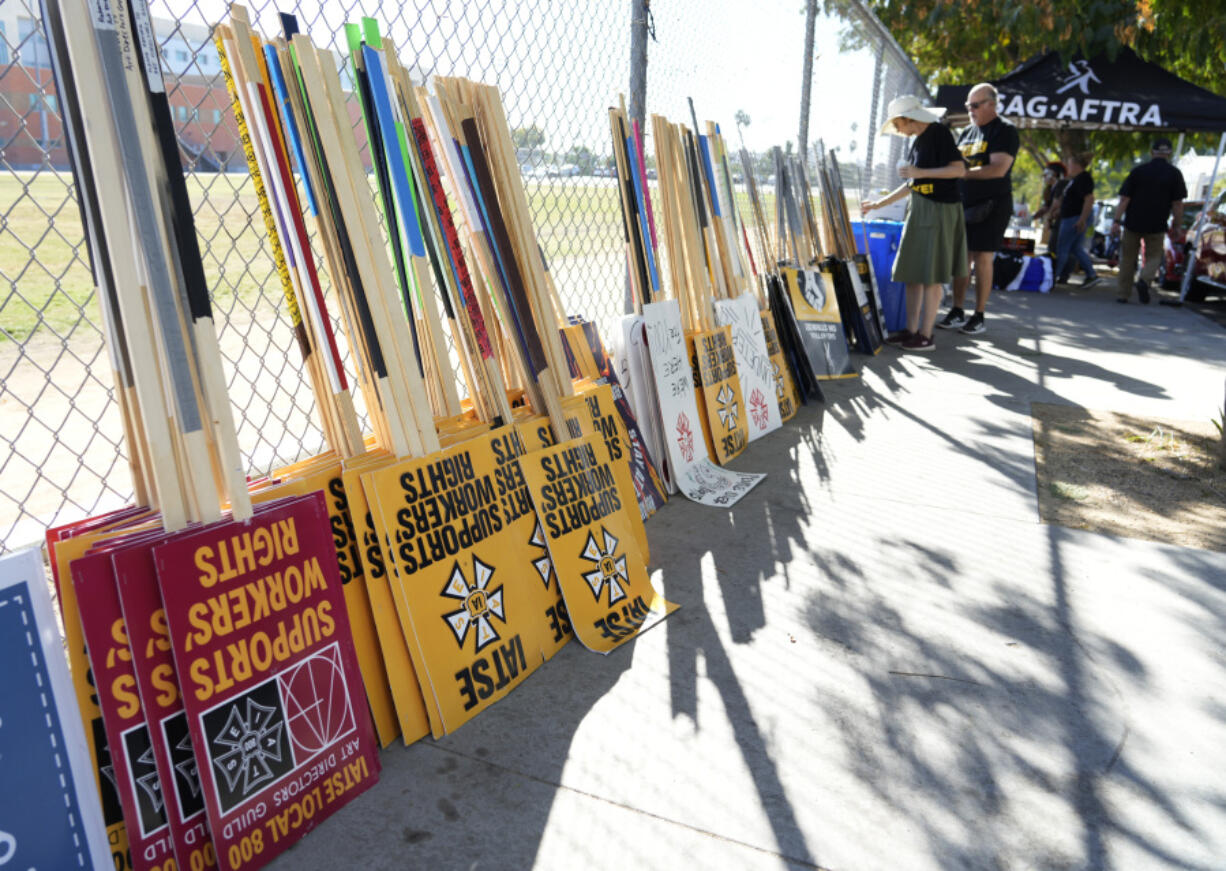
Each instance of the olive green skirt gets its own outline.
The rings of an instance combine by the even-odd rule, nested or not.
[[[942,203],[914,193],[910,195],[907,215],[892,272],[892,281],[908,284],[942,284],[968,274],[968,261],[963,204],[959,203]]]

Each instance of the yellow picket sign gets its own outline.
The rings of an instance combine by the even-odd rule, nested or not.
[[[595,380],[600,377],[601,373],[591,350],[582,324],[576,324],[560,328],[560,332],[569,362],[573,361],[573,366],[579,373],[577,377]]]
[[[522,438],[527,452],[555,445],[556,441],[549,419],[544,415],[516,421],[516,427]],[[579,396],[561,397],[560,404],[565,426],[567,431],[564,435],[564,439],[575,438],[592,432],[591,427],[585,428],[585,417]]]
[[[782,421],[790,420],[798,411],[800,403],[800,396],[790,368],[785,359],[773,315],[768,311],[762,311],[761,316],[768,354],[772,363],[776,385],[776,392]]]
[[[342,477],[358,542],[363,578],[370,604],[388,683],[402,737],[406,746],[430,733],[430,725],[422,689],[401,630],[382,552],[373,524],[365,491],[361,482],[361,474],[394,462],[395,457],[387,453],[373,453],[346,461]]]
[[[703,406],[702,424],[710,455],[722,466],[743,451],[748,443],[748,428],[731,339],[731,327],[723,326],[709,331],[687,334],[687,343],[694,375],[694,384]]]
[[[801,336],[801,343],[815,375],[820,380],[858,377],[850,358],[844,326],[838,304],[833,275],[829,267],[804,270],[787,267],[780,269]]]
[[[590,419],[590,429],[584,429],[584,433],[593,432],[602,436],[619,492],[631,495],[635,493],[631,464],[632,443],[621,415],[617,412],[611,386],[607,384],[591,385],[579,396]],[[630,510],[631,522],[644,563],[650,564],[649,544],[641,511]]]
[[[538,644],[543,661],[551,659],[573,636],[571,624],[545,541],[519,461],[526,454],[535,449],[533,441],[544,441],[543,446],[553,444],[553,432],[546,417],[518,421],[514,432],[504,426],[490,441],[508,481],[514,487],[513,504],[518,508],[525,505],[529,511],[517,519],[520,537],[527,535],[528,563],[519,568],[531,578],[529,600],[532,611],[540,615]],[[569,432],[582,433],[583,420],[572,401],[562,399],[564,422]]]
[[[324,491],[354,645],[373,720],[381,746],[386,747],[397,737],[400,731],[388,676],[378,638],[367,587],[362,577],[363,565],[359,552],[360,544],[351,518],[339,460],[334,456],[306,464],[299,464],[297,476],[252,494],[252,502],[256,504],[291,495],[303,495],[318,491]]]
[[[432,733],[437,737],[449,733],[510,692],[540,665],[545,626],[539,609],[541,584],[527,573],[534,554],[530,544],[535,517],[521,482],[517,454],[523,452],[522,441],[514,429],[507,427],[421,459],[404,460],[362,476],[377,536],[383,547],[404,636],[426,698]]]
[[[658,622],[678,607],[659,596],[652,587],[630,520],[636,509],[631,491],[623,494],[617,483],[600,436],[592,435],[522,456],[519,460],[533,497],[576,636],[588,648],[605,654]]]

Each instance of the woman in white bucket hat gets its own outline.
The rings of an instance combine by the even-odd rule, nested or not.
[[[949,130],[939,123],[939,111],[924,107],[918,97],[908,95],[895,98],[888,106],[888,118],[878,135],[892,134],[913,137],[907,160],[898,170],[903,184],[883,198],[861,204],[865,214],[910,195],[905,223],[891,278],[906,285],[907,328],[887,337],[886,342],[913,351],[928,351],[934,348],[933,330],[943,290],[942,286],[954,277],[967,274],[966,222],[956,181],[966,175],[966,165]]]

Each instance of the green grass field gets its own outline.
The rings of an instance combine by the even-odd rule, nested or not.
[[[0,173],[0,327],[4,340],[24,341],[40,331],[65,337],[83,318],[98,324],[99,315],[70,174],[44,173]],[[189,196],[193,205],[206,273],[219,315],[243,309],[254,314],[275,304],[280,291],[251,179],[243,174],[216,175],[199,174],[188,177]],[[622,236],[619,200],[612,184],[573,182],[528,182],[527,190],[539,241],[550,259],[603,255],[620,250]]]

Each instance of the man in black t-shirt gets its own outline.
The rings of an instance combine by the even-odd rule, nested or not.
[[[1178,245],[1183,239],[1183,210],[1187,191],[1182,173],[1168,162],[1173,149],[1169,139],[1162,136],[1153,142],[1150,161],[1134,168],[1122,183],[1113,229],[1123,223],[1118,281],[1118,301],[1127,303],[1135,286],[1140,302],[1147,305],[1150,300],[1149,283],[1154,280],[1163,258],[1163,235],[1167,230],[1168,218],[1174,215],[1170,225],[1171,240]],[[1133,283],[1140,247],[1144,243],[1145,260],[1139,279]]]
[[[985,331],[984,312],[992,288],[994,253],[999,249],[1013,211],[1011,169],[1019,147],[1017,128],[997,115],[997,91],[991,84],[981,83],[971,88],[966,105],[972,123],[959,136],[957,146],[970,168],[961,182],[962,199],[966,210],[967,239],[969,259],[974,268],[976,288],[976,305],[974,314],[967,320],[963,309],[970,277],[955,279],[953,286],[953,306],[938,326],[947,329],[960,327],[963,333],[973,334]]]
[[[1084,246],[1085,232],[1088,226],[1095,199],[1093,178],[1088,169],[1090,155],[1082,153],[1068,156],[1067,162],[1069,173],[1069,183],[1061,199],[1056,262],[1053,270],[1059,283],[1065,283],[1072,268],[1070,257],[1078,260],[1086,276],[1079,289],[1087,290],[1101,282],[1094,269],[1093,263]]]

